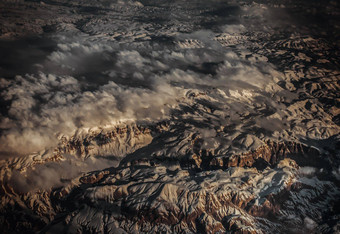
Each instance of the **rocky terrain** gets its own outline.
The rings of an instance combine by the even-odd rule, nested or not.
[[[7,1],[0,2],[0,52],[5,55],[0,58],[0,185],[0,229],[2,233],[340,233],[340,227],[340,121],[340,66],[339,62],[340,52],[340,7],[337,1],[218,1],[152,1],[86,1]]]

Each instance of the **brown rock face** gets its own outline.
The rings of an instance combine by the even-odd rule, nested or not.
[[[253,151],[237,155],[227,156],[213,156],[211,152],[204,151],[200,151],[198,154],[194,154],[193,158],[196,166],[204,170],[215,169],[219,168],[224,169],[231,167],[255,167],[262,170],[267,166],[275,166],[277,163],[285,158],[291,158],[297,161],[303,165],[315,160],[319,161],[320,154],[318,150],[314,148],[304,145],[300,143],[290,142],[279,142],[267,141],[266,144]]]
[[[102,172],[96,173],[86,176],[80,178],[79,181],[84,184],[93,184],[99,181],[103,178],[105,174],[108,174],[108,171],[106,171]]]
[[[84,158],[97,155],[104,156],[108,155],[113,156],[120,157],[132,152],[139,148],[144,146],[150,143],[152,139],[151,133],[149,129],[139,126],[134,125],[132,126],[122,126],[107,130],[102,130],[94,131],[89,134],[85,136],[74,136],[69,139],[63,138],[57,149],[61,154],[72,154]]]

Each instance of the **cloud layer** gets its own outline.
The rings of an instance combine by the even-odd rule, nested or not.
[[[40,72],[34,74],[18,75],[13,80],[1,79],[2,90],[1,97],[9,104],[7,113],[3,117],[0,124],[2,130],[0,147],[4,153],[26,154],[56,145],[56,136],[60,134],[65,135],[72,135],[78,128],[88,128],[110,124],[121,121],[130,120],[137,122],[150,122],[162,120],[170,117],[170,110],[176,106],[190,89],[197,89],[203,92],[207,89],[216,88],[227,90],[250,89],[254,90],[265,89],[274,77],[280,75],[271,65],[260,61],[253,62],[243,59],[241,55],[222,47],[214,40],[212,31],[199,31],[192,34],[181,34],[178,38],[190,38],[199,40],[204,44],[204,48],[194,49],[177,49],[170,51],[165,47],[158,50],[149,51],[148,48],[137,49],[124,49],[109,41],[92,42],[77,36],[72,39],[59,37],[56,49],[50,53],[46,54],[46,59],[36,66]],[[244,25],[231,26],[233,32],[238,28],[243,31]]]

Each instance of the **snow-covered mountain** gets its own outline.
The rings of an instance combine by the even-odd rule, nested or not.
[[[340,91],[339,40],[339,4],[335,1],[221,1],[217,0],[207,1],[68,1],[4,1],[0,3],[0,52],[6,56],[0,58],[0,94],[1,98],[0,127],[0,216],[2,233],[260,233],[340,233],[340,214],[339,95]]]

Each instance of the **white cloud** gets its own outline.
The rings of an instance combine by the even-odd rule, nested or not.
[[[72,134],[78,128],[99,126],[124,119],[131,119],[137,121],[142,121],[146,119],[154,120],[164,118],[165,111],[166,107],[163,105],[174,103],[178,93],[176,89],[164,83],[156,84],[153,90],[118,85],[112,81],[94,91],[82,91],[82,86],[75,78],[68,76],[57,76],[40,73],[37,77],[33,75],[17,76],[8,89],[2,92],[2,97],[6,100],[12,101],[8,112],[9,118],[2,118],[1,125],[3,129],[0,145],[4,152],[27,153],[55,145],[57,141],[55,136],[60,133],[65,134]]]
[[[36,74],[27,74],[23,76],[17,76],[12,80],[4,80],[1,84],[3,88],[1,97],[10,103],[7,115],[2,116],[0,123],[2,130],[0,146],[2,153],[25,154],[55,146],[57,142],[56,136],[60,134],[71,135],[79,128],[87,128],[100,126],[126,119],[134,121],[156,121],[170,117],[169,112],[178,101],[183,102],[187,90],[197,89],[203,92],[207,89],[214,88],[225,90],[250,90],[262,89],[273,81],[273,76],[278,74],[273,67],[264,62],[250,61],[227,48],[218,47],[213,37],[214,33],[206,29],[189,34],[181,34],[178,38],[193,38],[202,41],[206,47],[198,50],[170,50],[166,48],[150,51],[148,47],[136,49],[125,49],[111,41],[105,39],[91,40],[86,35],[69,37],[59,36],[57,46],[54,51],[47,54],[46,59],[41,65],[40,72]],[[230,26],[230,30],[234,31],[243,26]],[[210,69],[215,75],[204,73],[205,69]]]
[[[317,223],[315,221],[308,217],[305,217],[304,222],[305,227],[309,230],[313,230],[317,227]]]
[[[315,174],[317,169],[313,167],[305,166],[306,167],[302,167],[299,169],[299,173],[302,175],[306,175],[308,176],[313,175]]]

